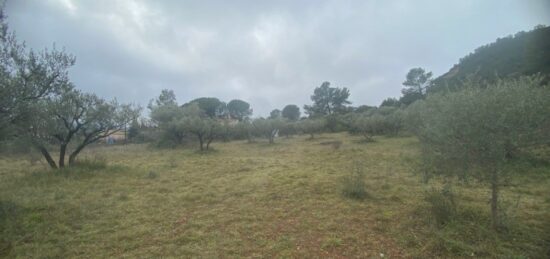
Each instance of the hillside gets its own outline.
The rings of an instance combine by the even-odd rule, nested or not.
[[[526,32],[522,31],[510,36],[498,39],[494,42],[477,48],[475,51],[460,59],[458,64],[454,65],[448,72],[435,79],[431,91],[437,91],[444,87],[454,88],[468,78],[485,83],[493,82],[497,78],[506,78],[539,73],[545,76],[550,75],[550,27],[538,26],[533,30]]]

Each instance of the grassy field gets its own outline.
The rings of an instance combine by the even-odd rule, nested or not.
[[[343,134],[325,134],[313,141],[305,136],[277,139],[277,144],[271,145],[261,141],[251,144],[241,141],[213,144],[215,151],[207,154],[198,153],[192,149],[153,149],[143,145],[100,147],[88,150],[82,157],[91,160],[103,157],[108,161],[107,167],[88,165],[59,172],[46,170],[40,163],[32,165],[27,158],[1,158],[0,166],[0,256],[57,258],[74,257],[143,257],[204,257],[208,258],[229,257],[362,257],[520,257],[542,258],[550,256],[550,166],[543,163],[533,164],[523,161],[513,168],[518,173],[503,190],[506,229],[499,234],[491,230],[489,220],[489,188],[474,181],[458,184],[454,188],[459,215],[443,226],[435,224],[426,197],[432,189],[441,187],[441,180],[435,179],[426,184],[415,171],[419,145],[414,138],[379,138],[373,143],[361,143],[358,138]],[[350,174],[358,164],[365,175],[367,197],[362,200],[349,199],[342,194],[342,179]],[[342,141],[342,145],[325,144],[331,141]]]

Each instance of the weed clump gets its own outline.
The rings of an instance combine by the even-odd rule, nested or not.
[[[456,206],[454,196],[450,187],[450,185],[446,185],[442,190],[438,190],[434,189],[426,192],[425,197],[425,201],[429,203],[432,217],[434,218],[435,222],[438,226],[442,226],[446,224],[452,220],[456,215]]]
[[[343,190],[342,188],[343,195],[349,198],[357,200],[361,200],[365,199],[368,195],[366,188],[365,181],[365,175],[363,170],[360,164],[355,164],[354,169],[351,173],[343,178]]]

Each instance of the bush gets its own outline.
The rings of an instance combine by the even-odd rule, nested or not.
[[[252,123],[253,126],[255,130],[256,135],[261,136],[267,138],[270,144],[273,144],[276,136],[278,136],[279,131],[283,126],[284,122],[283,120],[278,118],[272,119],[268,119],[258,118],[260,119],[255,119]]]
[[[446,185],[442,190],[438,190],[434,189],[427,191],[425,197],[425,201],[429,203],[430,207],[431,214],[434,219],[436,224],[440,226],[444,225],[451,221],[456,215],[456,206],[454,196],[451,190],[450,185]]]
[[[362,113],[350,115],[347,119],[348,132],[351,134],[359,134],[364,137],[365,141],[370,142],[374,141],[373,136],[377,135],[396,136],[400,132],[403,127],[403,120],[404,114],[402,110],[394,107],[382,107],[377,109],[371,109]]]
[[[365,180],[365,176],[363,171],[359,164],[356,164],[353,171],[348,175],[343,178],[343,187],[342,191],[344,196],[352,199],[361,200],[365,199],[368,195],[366,189]]]
[[[308,134],[310,135],[310,139],[314,139],[315,134],[321,133],[325,127],[326,123],[324,119],[306,119],[299,122],[298,126],[303,133]]]

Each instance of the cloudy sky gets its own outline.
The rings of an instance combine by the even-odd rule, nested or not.
[[[529,30],[538,24],[550,25],[550,1],[546,0],[465,0],[447,1],[433,0],[407,1],[403,0],[309,1],[290,0],[284,1],[223,1],[57,0],[8,0],[5,7],[10,26],[29,47],[40,49],[56,45],[77,56],[77,64],[70,70],[71,78],[77,87],[104,97],[145,105],[163,89],[173,89],[180,104],[200,96],[217,97],[226,102],[235,98],[246,100],[252,105],[255,115],[265,116],[273,109],[289,104],[303,105],[310,102],[311,92],[324,81],[330,81],[333,86],[350,88],[353,105],[377,105],[387,97],[399,97],[403,79],[410,68],[421,66],[439,75],[445,72],[462,57],[477,47],[521,30]]]

